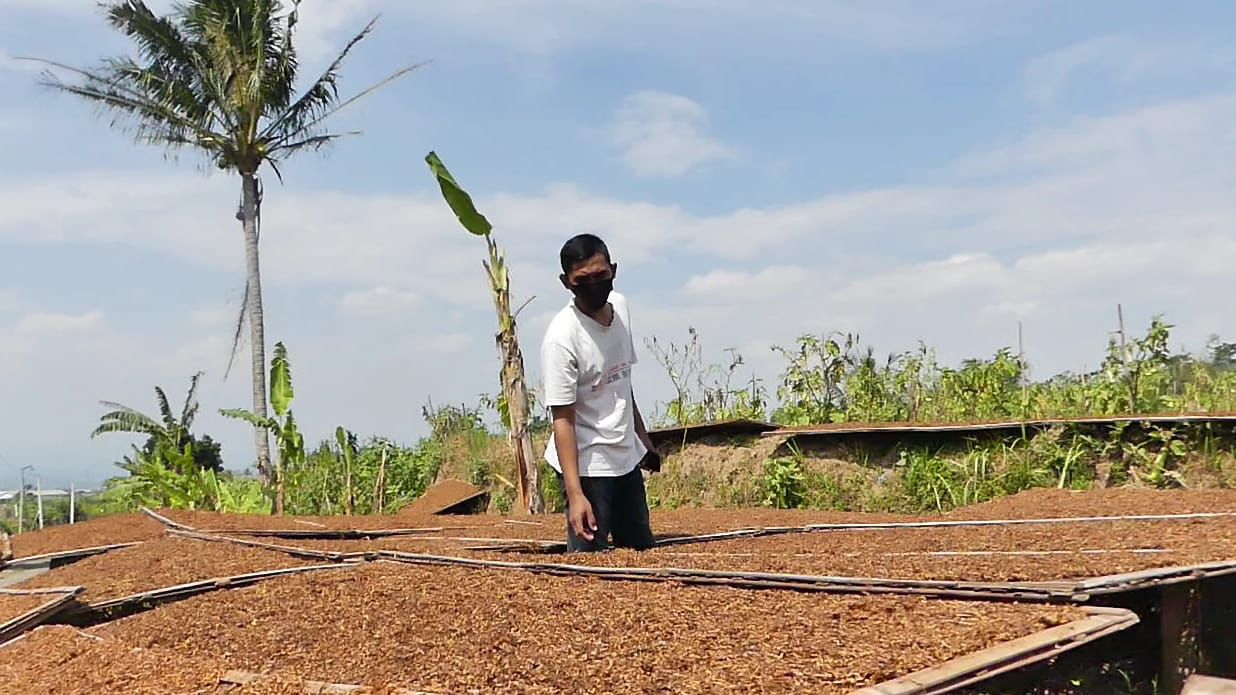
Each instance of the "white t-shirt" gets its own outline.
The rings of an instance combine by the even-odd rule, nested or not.
[[[604,326],[578,309],[573,300],[556,315],[548,327],[541,348],[545,401],[547,406],[575,405],[575,431],[579,453],[579,474],[584,477],[614,477],[624,475],[634,469],[647,451],[636,433],[634,422],[631,369],[637,363],[626,300],[621,294],[611,291],[609,299],[615,313],[610,326]],[[549,465],[562,473],[552,433],[544,455]]]

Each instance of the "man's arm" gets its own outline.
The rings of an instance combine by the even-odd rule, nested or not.
[[[645,423],[640,411],[632,389],[631,394],[631,400],[633,412],[635,430],[638,436],[641,441],[649,451],[655,451],[655,447],[652,442],[647,432]]]
[[[575,409],[573,404],[562,406],[551,406],[553,432],[558,461],[562,471],[569,512],[569,520],[576,535],[589,541],[593,540],[596,523],[591,505],[583,492],[579,473],[578,450],[575,429]]]

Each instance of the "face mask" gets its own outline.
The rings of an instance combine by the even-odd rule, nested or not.
[[[602,281],[576,287],[572,290],[581,308],[589,312],[594,312],[600,310],[606,305],[609,295],[613,288],[613,278]]]

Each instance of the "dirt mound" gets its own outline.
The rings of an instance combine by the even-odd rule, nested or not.
[[[519,573],[371,564],[347,574],[276,578],[254,587],[188,599],[92,629],[95,634],[163,655],[173,648],[192,663],[227,653],[232,668],[279,673],[328,682],[399,686],[439,692],[499,692],[550,693],[590,691],[601,682],[614,691],[700,693],[730,692],[843,693],[1081,616],[1074,608],[931,600],[914,597],[865,597],[746,591],[728,588],[694,589],[676,585],[555,578]],[[177,661],[167,662],[168,671],[178,671]]]
[[[422,516],[436,514],[471,500],[484,493],[483,489],[459,480],[447,479],[430,487],[422,496],[402,508],[398,514],[400,518]]]

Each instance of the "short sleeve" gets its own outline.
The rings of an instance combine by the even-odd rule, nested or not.
[[[562,406],[574,404],[577,399],[578,369],[577,359],[568,346],[559,340],[548,337],[542,345],[541,352],[542,371],[544,384],[544,401],[547,406]]]

